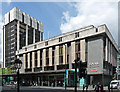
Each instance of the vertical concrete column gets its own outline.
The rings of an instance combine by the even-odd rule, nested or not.
[[[71,62],[74,63],[76,62],[72,62],[75,60],[75,42],[71,42]]]
[[[46,49],[43,49],[43,53],[42,62],[42,69],[44,72],[44,67],[46,64]]]
[[[34,72],[35,64],[35,52],[32,52],[32,72]]]
[[[114,64],[113,60],[112,59],[112,44],[110,44],[111,46],[110,45],[111,49],[111,52],[110,57],[112,65]]]
[[[64,45],[63,46],[63,64],[65,64],[66,63],[67,65],[67,44],[66,44]],[[66,58],[65,59],[65,57],[66,57]]]
[[[28,55],[28,70],[30,67],[30,53],[26,54]]]
[[[33,43],[35,43],[35,29],[33,29]]]
[[[106,38],[106,42],[105,51],[105,61],[108,61],[108,38]]]
[[[37,67],[40,67],[40,50],[38,50],[37,53]]]
[[[26,25],[26,47],[28,44],[28,25]]]
[[[26,69],[26,54],[23,54],[23,61],[24,69]]]
[[[81,62],[85,62],[85,39],[81,40],[80,41],[80,59],[83,61]]]
[[[52,47],[50,47],[49,50],[49,66],[52,66]]]
[[[19,50],[19,36],[20,38],[19,33],[20,35],[19,30],[19,26],[20,24],[18,20],[17,25],[17,50]]]
[[[39,37],[40,41],[42,41],[41,38],[41,30],[40,32],[40,39]]]
[[[59,46],[56,46],[55,49],[55,60],[54,64],[55,62],[54,69],[55,70],[57,70],[57,65],[59,65]]]
[[[111,51],[110,46],[110,41],[108,42],[109,44],[109,63],[111,63],[110,60],[110,54],[111,53],[110,49]]]

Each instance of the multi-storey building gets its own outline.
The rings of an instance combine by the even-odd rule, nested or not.
[[[4,21],[3,32],[4,35],[2,36],[4,37],[3,40],[4,40],[3,45],[4,54],[3,59],[4,65],[2,66],[7,67],[8,67],[12,66],[14,61],[16,58],[16,50],[22,49],[23,46],[29,45],[43,40],[43,24],[39,21],[29,15],[17,8],[13,8],[13,9],[9,11],[11,12],[6,13],[4,17]]]
[[[117,71],[116,69],[117,75],[117,79],[119,79],[120,81],[120,46],[119,49],[119,53],[118,51],[117,62],[118,60],[117,65]]]
[[[59,83],[63,84],[65,79],[65,66],[68,72],[69,72],[67,76],[67,86],[73,86],[74,84],[74,72],[75,64],[74,60],[79,56],[82,61],[87,63],[86,71],[88,75],[84,78],[87,82],[87,84],[97,84],[98,82],[104,85],[107,85],[111,80],[114,74],[113,75],[113,70],[116,68],[117,64],[117,55],[118,49],[117,45],[109,31],[106,25],[102,25],[97,27],[97,28],[91,25],[87,27],[72,31],[46,40],[29,45],[22,47],[22,49],[16,51],[16,54],[23,63],[23,65],[21,69],[21,75],[22,77],[21,82],[29,81],[31,83],[35,83],[38,85],[46,85],[50,86],[55,85],[56,87]],[[27,76],[30,75],[29,77]]]

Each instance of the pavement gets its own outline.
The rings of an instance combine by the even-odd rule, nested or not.
[[[29,87],[20,87],[20,92],[74,92],[74,87],[67,87],[66,91],[64,87],[55,87],[41,86],[31,86]],[[1,89],[4,89],[0,92],[17,92],[16,88],[12,86],[5,86]],[[87,87],[89,88],[88,91],[86,91],[86,88],[84,92],[95,92],[93,88],[91,87]],[[78,90],[77,92],[83,92],[82,88],[83,87],[78,87],[77,91]],[[112,89],[114,90],[111,90],[111,92],[120,92],[120,90],[116,89]],[[110,92],[107,90],[107,86],[105,89],[105,92]]]

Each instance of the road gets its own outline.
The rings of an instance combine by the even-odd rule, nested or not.
[[[68,90],[60,89],[46,88],[35,88],[25,87],[21,87],[20,90],[20,92],[74,92],[74,90]],[[8,87],[3,87],[3,88],[2,92],[16,92],[18,91],[14,88]],[[116,89],[112,89],[114,90],[110,92],[120,92],[120,91]],[[91,90],[88,91],[87,92],[95,92],[96,91],[89,91]],[[83,92],[83,91],[79,91],[81,90],[77,91],[78,92]],[[104,92],[108,92],[110,91],[106,91]],[[85,92],[86,92],[85,90],[84,92]]]

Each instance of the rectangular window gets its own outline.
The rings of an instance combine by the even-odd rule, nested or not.
[[[62,37],[60,37],[59,40],[59,42],[62,42]]]
[[[47,48],[46,51],[46,65],[49,65],[49,48]]]
[[[32,26],[32,19],[30,17],[30,26]]]
[[[28,45],[31,44],[33,44],[33,28],[32,27],[28,27]]]
[[[75,48],[76,58],[80,58],[80,40],[77,40],[75,43]]]
[[[46,41],[45,44],[46,47],[48,45],[48,41]]]
[[[60,45],[59,48],[59,64],[63,64],[63,45]]]
[[[35,67],[37,67],[37,51],[35,51]]]
[[[32,68],[32,52],[30,52],[30,68]]]
[[[42,66],[42,54],[43,50],[40,50],[40,66]]]
[[[40,40],[40,31],[39,31],[35,29],[35,42],[39,42]]]
[[[52,65],[54,65],[54,61],[55,53],[55,47],[53,47],[52,50]]]
[[[39,23],[37,21],[37,30],[39,30]]]
[[[41,32],[41,41],[43,41],[43,32]]]
[[[24,15],[22,13],[22,21],[24,24]]]
[[[79,37],[79,32],[76,32],[75,34],[75,38]]]

